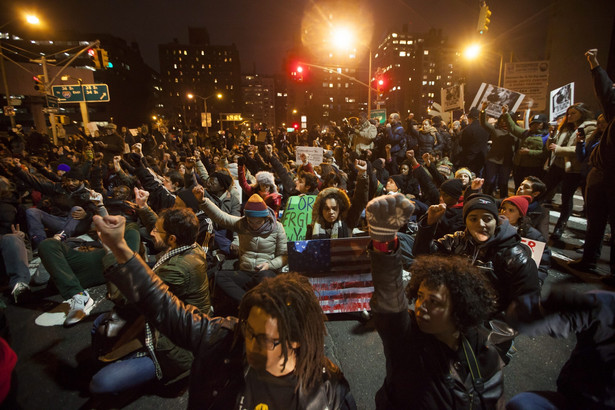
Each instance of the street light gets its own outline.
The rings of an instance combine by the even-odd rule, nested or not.
[[[2,45],[1,36],[0,39],[0,69],[4,86],[5,96],[7,103],[8,110],[11,111],[12,104],[10,98],[10,92],[8,86],[4,64],[4,53]],[[27,15],[25,19],[29,24],[34,25],[40,25],[40,20],[36,16],[32,15]],[[16,124],[14,115],[12,115],[8,117],[10,118],[11,127],[14,128]],[[9,24],[14,20],[11,20],[0,26],[1,29]]]
[[[208,128],[209,128],[208,124],[209,122],[207,116],[207,100],[210,98],[215,96],[218,99],[222,99],[223,97],[221,93],[215,93],[210,95],[206,97],[203,97],[196,94],[190,93],[188,93],[187,96],[190,99],[199,98],[203,100],[204,106],[204,116],[203,121],[204,119],[206,133],[205,134],[207,137],[208,133]]]
[[[498,76],[498,87],[501,87],[502,71],[503,65],[503,61],[504,57],[503,54],[489,50],[484,50],[480,44],[475,43],[470,45],[464,50],[463,54],[466,59],[470,60],[474,60],[480,56],[481,52],[483,52],[497,56],[500,58],[500,62]]]

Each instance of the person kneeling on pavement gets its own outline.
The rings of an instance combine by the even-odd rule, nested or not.
[[[503,398],[502,361],[496,349],[488,340],[487,332],[479,326],[496,310],[494,292],[485,276],[464,257],[424,256],[417,258],[411,268],[411,280],[404,290],[401,252],[397,238],[396,231],[407,222],[413,211],[413,205],[400,194],[377,197],[368,203],[366,211],[372,243],[370,252],[374,290],[370,303],[379,335],[382,340],[386,359],[386,378],[375,399],[377,409],[413,409],[478,408],[489,409],[501,407]],[[414,302],[414,310],[408,310],[408,301]]]
[[[284,274],[264,281],[248,292],[241,301],[238,318],[213,318],[184,303],[168,291],[161,279],[130,249],[122,238],[125,221],[123,217],[95,217],[94,222],[105,245],[109,247],[117,258],[118,265],[107,271],[107,278],[116,285],[129,301],[135,303],[153,325],[177,344],[193,352],[195,356],[191,372],[188,407],[192,409],[201,408],[230,409],[239,405],[243,408],[274,408],[355,409],[356,405],[341,371],[324,356],[324,341],[325,329],[322,311],[307,278],[294,274]]]

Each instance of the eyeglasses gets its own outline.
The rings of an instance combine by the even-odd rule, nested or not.
[[[264,334],[256,334],[254,331],[246,321],[241,321],[241,330],[242,334],[245,338],[250,340],[255,339],[257,343],[260,347],[271,351],[275,349],[281,342],[273,339]]]
[[[157,227],[154,227],[152,230],[153,233],[164,234],[166,234],[166,232],[158,229]]]

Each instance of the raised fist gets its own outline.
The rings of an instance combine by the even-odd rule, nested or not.
[[[387,242],[394,239],[398,230],[407,223],[414,210],[414,205],[400,193],[392,195],[385,195],[374,198],[366,205],[366,217],[369,228],[369,234],[372,239],[381,242]]]

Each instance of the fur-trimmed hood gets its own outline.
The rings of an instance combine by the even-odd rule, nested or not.
[[[312,213],[312,221],[315,222],[324,223],[322,216],[322,209],[324,205],[325,198],[333,194],[340,207],[340,214],[338,220],[345,221],[351,204],[350,200],[345,191],[335,187],[329,187],[320,191],[314,203]]]

